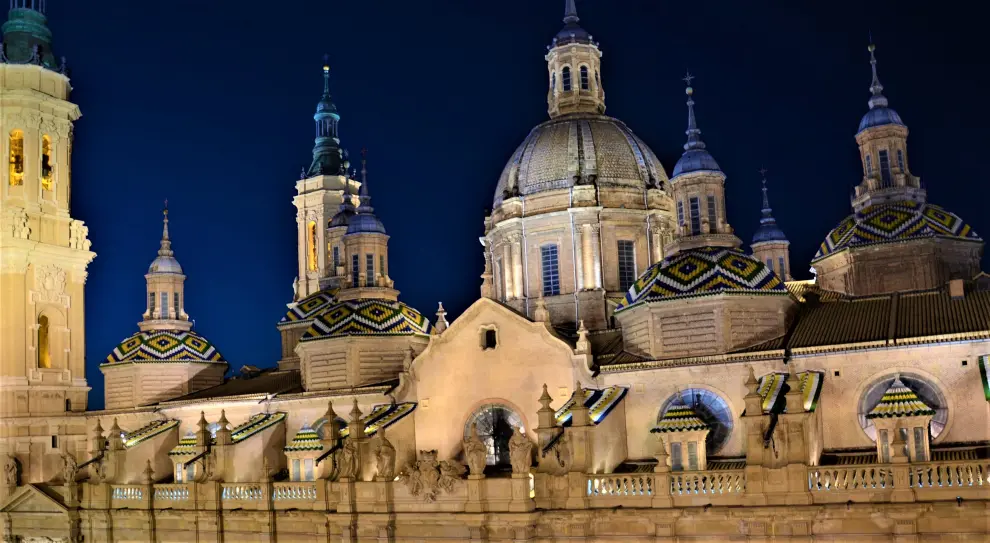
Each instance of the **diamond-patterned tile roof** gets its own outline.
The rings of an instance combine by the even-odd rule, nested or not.
[[[135,362],[178,362],[227,363],[215,346],[204,337],[191,330],[187,331],[177,330],[151,330],[139,332],[129,337],[116,346],[101,365]]]
[[[933,204],[921,204],[911,201],[899,201],[870,206],[846,218],[827,235],[814,258],[813,262],[837,252],[848,248],[913,239],[937,237],[944,237],[962,240],[982,241],[980,237],[958,216]]]
[[[650,432],[678,432],[683,431],[706,430],[710,428],[704,421],[702,421],[692,409],[679,400],[670,404],[659,420],[655,428]]]
[[[876,406],[865,417],[869,419],[878,418],[913,416],[919,416],[923,415],[934,416],[936,412],[921,400],[916,393],[903,384],[904,383],[898,378],[893,381]]]
[[[307,424],[300,428],[293,439],[283,448],[287,452],[310,451],[319,451],[323,450],[323,445],[317,432]]]
[[[775,273],[758,260],[735,249],[716,247],[704,247],[679,252],[647,269],[630,288],[624,299],[616,308],[616,313],[641,303],[683,297],[722,293],[739,293],[789,295],[784,284]]]
[[[357,299],[338,302],[322,312],[303,335],[301,341],[348,336],[429,335],[430,323],[421,313],[401,302],[378,299]]]
[[[278,323],[279,326],[296,323],[300,321],[307,321],[318,315],[324,310],[337,302],[336,295],[339,290],[338,288],[328,288],[313,294],[297,302],[291,304],[287,312]]]

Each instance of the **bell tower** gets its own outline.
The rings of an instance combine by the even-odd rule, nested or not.
[[[294,286],[293,303],[332,286],[338,282],[342,270],[339,259],[341,247],[337,246],[333,220],[345,196],[351,196],[352,188],[357,188],[359,184],[348,171],[350,165],[345,151],[341,149],[338,129],[340,117],[330,95],[329,80],[330,68],[325,56],[323,68],[323,94],[318,103],[314,119],[316,130],[312,162],[303,172],[296,184],[297,194],[293,200],[297,213],[298,274]],[[334,247],[337,255],[335,260]]]
[[[71,88],[63,60],[57,61],[52,48],[52,35],[47,26],[44,0],[14,0],[0,31],[0,154],[5,158],[0,169],[0,300],[0,413],[6,415],[37,415],[86,410],[88,388],[85,378],[84,357],[85,347],[84,292],[88,264],[95,258],[87,238],[88,228],[70,215],[71,156],[73,124],[80,116],[79,107],[69,100]]]
[[[592,36],[580,26],[576,8],[575,0],[565,0],[564,27],[557,33],[548,49],[546,57],[549,76],[548,113],[552,119],[565,115],[579,113],[601,115],[605,112],[604,94],[600,74],[600,62],[602,53]]]

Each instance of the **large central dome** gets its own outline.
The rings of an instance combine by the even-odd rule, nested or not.
[[[599,186],[626,187],[644,190],[648,187],[666,188],[668,178],[656,155],[622,121],[602,115],[577,114],[556,118],[536,126],[516,150],[502,172],[494,196],[494,206],[498,207],[506,197],[531,194],[570,187],[576,184],[593,183]]]

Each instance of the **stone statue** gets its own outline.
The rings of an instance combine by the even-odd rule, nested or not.
[[[524,434],[522,428],[517,428],[513,430],[513,435],[509,442],[510,460],[513,474],[529,474],[532,462],[532,450],[533,444]]]
[[[394,447],[385,436],[384,428],[380,428],[377,433],[378,435],[378,445],[375,452],[377,468],[377,478],[388,481],[393,479],[395,475],[395,468],[396,452]]]
[[[65,483],[66,484],[74,483],[78,466],[74,458],[69,453],[64,453],[62,457],[63,461],[62,476]]]
[[[358,451],[353,439],[346,439],[339,453],[338,458],[339,469],[338,474],[338,479],[343,478],[354,478],[357,474],[357,461]]]
[[[476,423],[472,423],[470,429],[470,434],[468,438],[464,440],[464,453],[471,476],[479,476],[483,475],[487,460],[488,448],[478,435]]]
[[[3,472],[4,476],[4,484],[9,487],[18,485],[18,469],[17,460],[11,456],[7,455],[5,459]]]

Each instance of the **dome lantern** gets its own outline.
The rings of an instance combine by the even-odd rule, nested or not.
[[[765,168],[761,168],[760,172],[763,177],[762,182],[762,194],[763,202],[761,212],[760,224],[753,236],[751,246],[754,257],[765,263],[767,267],[778,274],[783,280],[791,280],[789,265],[789,242],[784,233],[777,224],[768,201],[768,193]]]
[[[554,36],[545,58],[548,64],[549,88],[547,99],[550,118],[556,118],[564,115],[580,113],[601,115],[605,112],[604,94],[600,74],[600,61],[602,54],[591,35],[580,26],[575,0],[566,0],[563,21],[565,26]]]
[[[314,117],[316,132],[313,153],[313,160],[306,172],[307,178],[319,175],[346,175],[348,164],[346,158],[346,154],[340,147],[338,128],[340,117],[330,95],[329,79],[330,67],[328,63],[328,57],[324,54],[324,63],[322,67],[323,79],[323,93],[318,103]]]
[[[174,256],[168,229],[168,208],[166,199],[163,211],[163,231],[157,256],[150,266],[148,272],[145,276],[147,285],[146,311],[139,326],[142,330],[151,329],[171,329],[188,330],[192,328],[188,315],[184,310],[184,275],[180,264]]]

